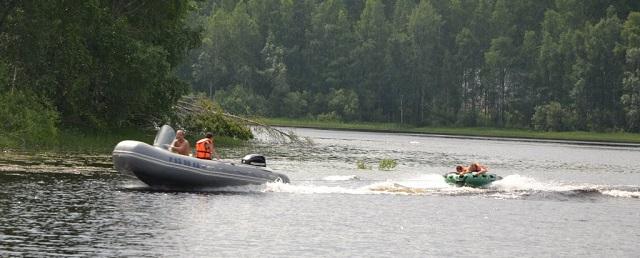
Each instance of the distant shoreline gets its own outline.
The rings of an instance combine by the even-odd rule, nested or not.
[[[481,127],[416,127],[405,125],[390,123],[352,123],[332,122],[309,120],[272,118],[263,118],[262,121],[266,124],[273,126],[334,130],[372,132],[400,133],[424,135],[436,137],[468,139],[491,140],[536,142],[561,143],[602,146],[621,147],[640,147],[640,134],[626,133],[606,133],[577,131],[563,132],[545,132],[520,129],[491,128]]]

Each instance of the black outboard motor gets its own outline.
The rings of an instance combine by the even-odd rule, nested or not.
[[[266,160],[264,156],[257,154],[249,154],[242,158],[241,163],[255,166],[266,167]]]

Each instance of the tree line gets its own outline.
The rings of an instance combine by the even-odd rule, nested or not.
[[[169,119],[179,98],[191,91],[204,92],[228,111],[235,114],[327,120],[392,122],[422,125],[518,127],[545,130],[613,130],[640,131],[640,2],[628,0],[581,1],[577,0],[251,0],[154,1],[150,0],[62,0],[58,1],[0,0],[0,146],[9,141],[50,141],[60,127],[108,130],[113,127],[136,126]]]
[[[439,126],[484,126],[530,128],[542,130],[640,131],[640,2],[628,0],[590,1],[568,0],[279,0],[212,0],[198,3],[197,9],[188,16],[190,24],[203,28],[201,46],[191,52],[178,71],[179,76],[189,82],[194,90],[207,93],[229,111],[236,114],[351,121],[377,121]]]
[[[12,142],[38,143],[55,141],[58,128],[63,127],[84,130],[105,130],[116,127],[138,125],[153,118],[160,120],[171,112],[171,108],[181,96],[190,90],[189,85],[177,77],[175,69],[190,50],[200,45],[200,29],[187,26],[187,16],[196,6],[190,1],[114,0],[72,0],[50,1],[22,0],[2,0],[0,4],[0,121],[0,145],[8,145]]]

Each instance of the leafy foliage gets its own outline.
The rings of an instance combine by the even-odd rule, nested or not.
[[[204,136],[206,132],[212,132],[216,136],[224,136],[242,140],[252,139],[253,135],[250,129],[242,124],[236,122],[224,116],[222,109],[212,101],[205,97],[198,97],[196,100],[190,111],[182,120],[177,123],[193,135],[200,135]]]
[[[379,161],[378,169],[381,170],[390,170],[394,169],[397,165],[397,161],[393,159],[383,159]]]
[[[632,132],[640,132],[640,12],[633,12],[629,14],[627,21],[623,24],[622,35],[626,45],[625,64],[626,64],[623,81],[623,93],[621,100],[625,114],[627,129]]]
[[[58,112],[63,127],[106,129],[130,125],[141,125],[151,118],[164,116],[180,96],[188,90],[188,85],[177,78],[173,72],[189,48],[195,47],[200,42],[197,30],[186,27],[185,17],[192,5],[192,1],[115,1],[90,0],[86,1],[10,1],[7,9],[0,12],[0,54],[3,58],[3,73],[8,71],[11,85],[15,91],[32,92],[51,104]]]
[[[186,64],[195,68],[182,75],[193,84],[193,89],[214,95],[223,108],[245,114],[258,112],[270,117],[311,118],[338,121],[394,122],[436,126],[487,126],[529,128],[544,130],[614,130],[621,128],[638,132],[637,92],[634,85],[637,68],[633,49],[637,47],[639,1],[577,1],[555,0],[530,1],[486,0],[454,1],[413,0],[313,1],[267,1],[257,0],[237,1],[211,0],[201,4],[198,21],[204,24],[203,47],[195,51]],[[230,93],[239,86],[244,89],[246,99]],[[563,111],[558,113],[554,103],[560,104]],[[561,112],[568,119],[556,119]]]
[[[262,116],[266,114],[267,104],[267,100],[263,97],[255,94],[251,88],[240,86],[242,85],[236,85],[227,90],[217,90],[214,98],[224,109],[233,114],[249,116]]]
[[[50,145],[56,143],[58,133],[57,126],[59,115],[47,101],[40,98],[35,95],[25,92],[11,91],[0,94],[0,120],[2,123],[0,126],[0,144],[9,147],[20,147]]]
[[[533,125],[535,130],[552,131],[564,131],[571,130],[572,118],[572,114],[568,111],[563,108],[560,103],[554,101],[548,104],[536,107],[532,120]]]
[[[335,113],[338,118],[342,118],[348,121],[356,119],[358,114],[359,101],[357,93],[352,90],[339,89],[337,90],[331,89],[331,90],[328,96],[329,100],[327,104],[329,112]]]
[[[392,122],[437,126],[459,125],[534,128],[541,130],[615,130],[640,131],[640,42],[640,1],[599,1],[550,0],[532,1],[484,0],[452,1],[418,0],[329,0],[323,1],[301,0],[112,1],[100,0],[74,1],[30,1],[8,0],[0,4],[0,91],[34,99],[56,115],[45,115],[63,127],[105,130],[120,127],[137,127],[151,120],[168,120],[175,102],[191,89],[206,93],[228,111],[238,114],[344,121]]]
[[[358,160],[357,159],[356,164],[357,169],[366,170],[370,170],[371,168],[371,166],[367,166],[364,160]]]

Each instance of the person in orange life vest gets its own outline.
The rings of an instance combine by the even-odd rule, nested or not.
[[[213,136],[211,132],[207,132],[205,138],[202,139],[196,142],[196,158],[209,160],[212,158],[212,154],[215,154],[216,158],[220,161],[220,157],[219,155],[216,151],[214,145]]]
[[[188,140],[185,139],[185,134],[184,130],[178,130],[176,133],[176,137],[175,139],[169,147],[169,150],[176,153],[183,155],[189,156],[191,155],[191,151],[190,146]]]
[[[473,172],[477,172],[477,174],[483,174],[487,172],[488,170],[486,166],[481,165],[478,163],[473,163],[468,167],[466,167],[459,165],[456,167],[456,172],[461,175],[462,175]]]

